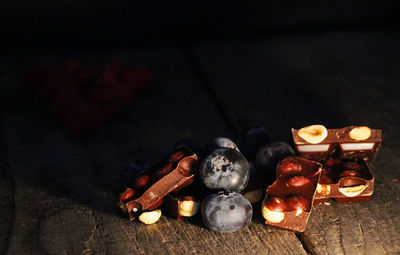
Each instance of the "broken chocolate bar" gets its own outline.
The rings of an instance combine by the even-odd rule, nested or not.
[[[194,179],[194,175],[197,171],[199,166],[197,155],[184,147],[180,146],[165,158],[153,166],[143,171],[134,178],[127,190],[120,195],[120,206],[123,211],[127,211],[131,220],[132,220],[139,216],[142,212],[154,210],[163,203],[163,199],[168,193],[182,189],[192,183]]]
[[[317,193],[315,197],[314,204],[319,204],[324,202],[329,198],[333,198],[338,202],[357,202],[370,200],[374,189],[374,178],[371,173],[367,162],[362,159],[329,159],[324,161],[323,162],[323,168],[317,189]]]
[[[318,182],[321,172],[321,164],[313,161],[297,157],[287,157],[279,163],[276,173],[277,180],[270,186],[266,189],[266,196],[262,205],[262,215],[266,220],[266,224],[297,232],[302,232],[304,231],[309,218]]]
[[[315,197],[314,204],[324,203],[328,198],[333,198],[339,202],[350,202],[367,201],[371,198],[374,188],[374,178],[371,173],[368,162],[374,159],[380,147],[382,131],[369,128],[365,126],[352,126],[339,129],[326,129],[326,137],[318,143],[310,143],[310,137],[315,136],[323,136],[325,126],[319,125],[314,125],[297,130],[292,129],[293,140],[299,156],[318,161],[322,163],[323,168],[317,189],[317,193]],[[323,128],[312,128],[318,126]]]
[[[367,160],[373,160],[380,146],[382,140],[381,135],[381,130],[377,130],[366,127],[351,126],[339,129],[327,129],[321,125],[313,125],[297,130],[292,128],[292,134],[295,148],[299,154],[306,158],[314,160],[324,160],[331,156],[335,155],[340,158],[362,159]]]

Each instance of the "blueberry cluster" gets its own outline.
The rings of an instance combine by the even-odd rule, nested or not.
[[[272,142],[268,133],[264,128],[260,127],[251,129],[242,136],[238,147],[231,139],[224,137],[218,137],[214,139],[203,149],[196,141],[189,139],[184,139],[175,145],[175,149],[181,146],[183,146],[196,154],[201,162],[198,175],[202,184],[193,190],[200,191],[199,202],[204,198],[201,204],[201,217],[205,226],[214,231],[219,232],[235,232],[247,226],[251,221],[253,214],[253,209],[252,204],[260,201],[265,194],[265,187],[275,179],[275,172],[277,165],[282,159],[295,154],[292,148],[289,144],[282,142]],[[127,167],[121,174],[121,182],[129,187],[133,185],[125,180],[136,180],[138,173],[147,167],[143,162],[137,161]]]
[[[251,220],[253,212],[251,204],[240,192],[244,190],[250,178],[250,169],[249,164],[234,142],[227,138],[223,137],[218,137],[211,142],[207,147],[208,153],[202,162],[199,172],[201,181],[207,188],[218,191],[204,199],[201,208],[202,219],[204,224],[212,230],[219,232],[234,232],[248,225]]]

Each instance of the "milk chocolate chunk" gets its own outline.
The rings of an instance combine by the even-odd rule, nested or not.
[[[319,182],[317,189],[317,195],[316,193],[314,204],[318,204],[324,202],[329,198],[332,198],[339,202],[350,202],[369,201],[372,195],[374,188],[374,180],[367,162],[362,159],[341,159],[339,164],[332,165],[331,163],[332,159],[328,159],[321,162],[323,166],[323,170]],[[329,178],[330,182],[326,182]],[[339,161],[336,158],[335,161]]]
[[[320,144],[313,144],[309,143],[299,136],[298,130],[292,129],[293,140],[298,154],[302,157],[318,161],[324,165],[317,189],[317,193],[314,202],[316,204],[325,202],[328,198],[332,198],[339,202],[350,202],[367,201],[372,197],[374,186],[374,180],[368,162],[374,159],[380,147],[382,140],[382,131],[370,128],[366,126],[352,126],[339,129],[327,129],[328,135]]]
[[[183,146],[180,146],[155,165],[142,171],[130,182],[132,184],[120,196],[119,205],[123,211],[127,211],[130,220],[133,220],[144,212],[154,210],[162,204],[165,196],[171,192],[176,191],[184,187],[189,185],[193,182],[195,174],[198,170],[199,165],[197,155]]]
[[[266,196],[262,205],[262,215],[266,220],[266,224],[285,229],[300,232],[304,231],[310,215],[313,202],[321,172],[321,164],[317,162],[298,157],[287,157],[278,164],[276,175],[276,181],[266,189]]]
[[[325,135],[325,131],[314,131],[316,132],[309,131],[304,134],[304,130],[314,126],[321,126],[319,125],[315,125],[297,130],[292,128],[292,134],[295,147],[297,152],[306,158],[314,160],[324,160],[335,155],[340,159],[345,158],[370,160],[374,159],[382,141],[382,131],[363,126],[351,126],[339,129],[327,129],[326,136],[324,139],[320,139]],[[314,136],[318,138],[308,138]]]

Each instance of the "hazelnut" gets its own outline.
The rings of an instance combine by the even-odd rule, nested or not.
[[[350,138],[351,138],[358,141],[365,140],[369,138],[371,134],[371,130],[369,127],[365,126],[360,126],[358,127],[354,127],[349,133]]]
[[[311,182],[309,178],[302,176],[294,176],[287,180],[286,183],[289,187],[293,187],[297,188],[302,187],[306,185],[309,185]]]
[[[158,221],[160,218],[162,214],[161,211],[161,209],[155,209],[157,210],[143,212],[138,218],[139,220],[140,221],[145,224],[152,224]]]
[[[342,162],[338,159],[329,159],[324,162],[324,166],[329,167],[335,166],[340,164]]]
[[[285,201],[282,199],[274,197],[270,197],[265,200],[262,207],[262,214],[264,218],[268,221],[273,223],[277,223],[281,222],[284,218],[285,217],[284,212],[287,208]]]
[[[331,184],[333,183],[332,179],[325,175],[321,175],[319,181],[320,184]]]
[[[350,162],[346,162],[343,164],[343,168],[354,170],[357,170],[361,168],[361,165],[357,163],[353,162],[348,161]]]
[[[305,127],[304,127],[299,130],[298,132],[298,136],[305,140],[307,142],[313,144],[317,144],[321,142],[327,137],[328,133],[327,129],[322,125],[313,125]]]
[[[352,177],[356,176],[359,176],[359,173],[356,171],[350,170],[346,170],[341,173],[341,177],[349,177],[354,176]]]
[[[301,212],[307,210],[309,207],[309,201],[303,197],[301,196],[293,196],[286,199],[286,204],[294,210],[297,210],[298,213],[301,214]],[[296,215],[298,216],[297,213]]]
[[[134,187],[137,188],[142,188],[149,184],[150,180],[150,176],[146,174],[143,174],[143,175],[137,178],[134,183]]]
[[[302,166],[296,159],[290,158],[286,158],[281,161],[279,165],[278,170],[280,174],[289,175],[297,174],[301,172],[302,170]]]
[[[135,191],[134,190],[130,188],[126,188],[126,190],[120,194],[119,199],[121,201],[123,201],[133,198],[135,194]]]
[[[197,212],[200,207],[200,202],[195,200],[193,197],[189,196],[184,196],[181,201],[179,201],[178,209],[181,216],[190,217],[194,216]]]
[[[320,194],[324,196],[326,196],[330,194],[331,188],[329,185],[320,184],[320,182],[317,186],[316,190],[318,194]]]
[[[353,197],[357,196],[363,192],[367,187],[366,181],[360,178],[354,177],[343,177],[339,182],[339,191],[344,195],[347,197]]]

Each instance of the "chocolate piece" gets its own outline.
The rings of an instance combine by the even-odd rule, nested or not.
[[[361,127],[351,126],[339,129],[327,129],[327,135],[325,139],[316,144],[307,142],[307,141],[298,135],[299,130],[292,129],[292,134],[295,147],[297,152],[306,158],[314,160],[324,160],[331,156],[337,155],[338,158],[348,158],[357,159],[362,158],[368,161],[374,159],[382,141],[382,131],[363,127],[370,130],[370,134],[366,139],[365,136],[359,136],[364,140],[358,140],[354,139],[355,136],[350,134],[356,133],[353,130],[357,130]]]
[[[139,173],[137,177],[132,180],[130,187],[120,195],[120,206],[123,211],[127,211],[131,220],[133,220],[143,212],[155,209],[161,205],[165,196],[172,191],[176,191],[192,183],[194,179],[194,175],[197,170],[199,165],[197,155],[182,146],[177,148],[165,158],[153,166]]]
[[[367,162],[362,159],[343,159],[339,161],[339,163],[332,165],[331,163],[332,159],[329,159],[322,162],[323,169],[319,183],[317,188],[317,192],[315,197],[314,204],[324,203],[329,198],[333,198],[338,202],[350,202],[369,201],[372,195],[374,188],[374,178],[372,175]],[[325,181],[329,179],[329,182]]]
[[[297,151],[302,157],[313,160],[317,160],[323,164],[323,168],[317,189],[317,193],[315,197],[314,204],[324,203],[328,198],[333,198],[338,202],[350,202],[367,201],[371,198],[374,188],[374,180],[367,162],[374,159],[380,147],[382,140],[382,131],[364,127],[351,126],[339,129],[327,129],[327,137],[318,144],[309,144],[298,135],[298,130],[292,129],[293,140]]]
[[[321,164],[307,159],[296,157],[288,157],[281,161],[278,166],[276,174],[277,178],[273,184],[267,188],[266,197],[263,202],[262,211],[263,216],[266,220],[266,224],[293,231],[300,232],[304,232],[310,214],[317,186],[321,173]]]

